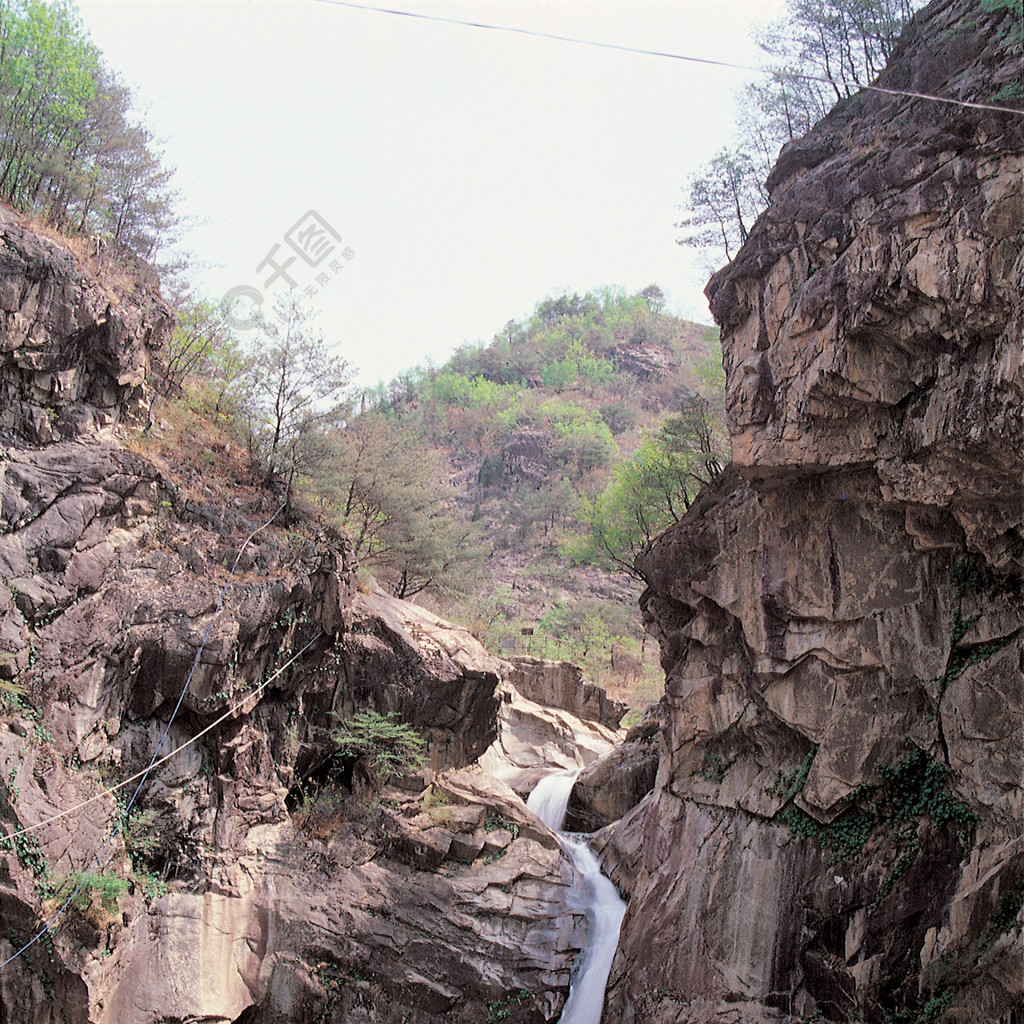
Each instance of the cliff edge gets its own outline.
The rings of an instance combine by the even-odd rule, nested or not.
[[[735,260],[707,287],[722,336],[734,464],[686,517],[637,559],[649,586],[640,601],[649,630],[659,639],[667,678],[659,771],[654,791],[621,821],[605,850],[616,877],[633,891],[608,994],[607,1022],[657,1024],[705,1021],[1012,1021],[1024,998],[1024,824],[1024,291],[1022,287],[1024,119],[1013,114],[864,92],[841,104],[805,138],[785,148],[770,178],[771,203]],[[1022,71],[1019,19],[1006,5],[990,11],[967,0],[939,0],[913,19],[879,85],[985,103]]]

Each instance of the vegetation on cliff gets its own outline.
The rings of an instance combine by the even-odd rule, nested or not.
[[[293,303],[259,325],[252,341],[235,335],[217,306],[185,296],[166,359],[161,389],[176,405],[247,445],[254,474],[352,537],[356,558],[394,596],[419,599],[468,625],[497,653],[519,652],[582,662],[592,676],[634,691],[639,704],[657,695],[657,669],[636,619],[633,555],[655,535],[684,514],[698,489],[717,474],[728,457],[722,418],[722,368],[714,331],[663,313],[664,296],[654,284],[634,296],[616,288],[546,298],[523,321],[509,321],[489,344],[464,345],[443,367],[417,367],[360,394],[347,386],[345,365],[327,360],[323,339],[303,323],[303,311]]]
[[[108,67],[83,28],[74,5],[66,0],[1,0],[0,5],[0,197],[64,232],[98,235],[97,246],[108,239],[149,260],[175,224],[170,170],[163,167],[150,132],[131,116],[131,92]]]
[[[839,101],[849,98],[878,75],[894,50],[904,25],[925,0],[787,0],[787,15],[762,29],[756,40],[769,58],[766,70],[772,72],[770,80],[749,83],[738,96],[734,144],[724,148],[688,179],[679,244],[703,249],[712,267],[733,259],[768,200],[766,182],[782,146],[804,135]]]

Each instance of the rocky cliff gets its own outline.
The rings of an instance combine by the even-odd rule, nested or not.
[[[155,1024],[159,1022],[466,1022],[505,1017],[536,1023],[557,1019],[582,934],[582,915],[571,894],[576,873],[552,836],[510,788],[468,767],[497,737],[498,684],[506,670],[468,633],[383,594],[358,592],[347,542],[307,519],[291,516],[252,485],[242,452],[221,438],[187,448],[159,439],[160,423],[141,436],[126,425],[148,420],[151,372],[172,323],[171,312],[144,278],[99,276],[65,244],[42,237],[5,211],[0,262],[0,430],[0,810],[5,834],[40,826],[0,844],[0,959],[6,960],[40,931],[78,879],[85,885],[51,932],[0,970],[0,1021],[12,1024]],[[427,740],[427,768],[384,792],[366,757],[344,752],[330,732],[340,719],[371,711],[411,725]],[[123,806],[135,787],[105,792],[147,766],[173,718],[162,752],[203,737],[155,769],[126,818]],[[51,817],[94,797],[68,818]]]
[[[1024,117],[869,92],[842,103],[804,139],[785,148],[769,181],[772,201],[734,262],[714,276],[707,290],[722,331],[734,464],[683,521],[637,560],[649,586],[641,601],[647,626],[660,642],[667,680],[657,786],[602,842],[617,879],[632,893],[604,1020],[618,1024],[788,1020],[1005,1022],[1016,1020],[1024,1005],[1024,456],[1024,291],[1022,285]],[[985,103],[1021,73],[1019,21],[1011,6],[939,0],[914,19],[880,85]]]

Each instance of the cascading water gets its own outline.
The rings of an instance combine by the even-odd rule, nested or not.
[[[597,859],[584,838],[562,832],[569,797],[578,772],[552,774],[542,779],[530,795],[526,805],[558,835],[566,852],[583,878],[586,894],[587,936],[581,958],[570,987],[570,992],[558,1024],[600,1024],[608,975],[618,942],[620,928],[626,906],[611,881],[602,874]]]

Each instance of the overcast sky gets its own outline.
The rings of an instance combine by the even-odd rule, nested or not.
[[[193,277],[212,299],[240,285],[271,300],[283,277],[268,286],[273,257],[300,289],[314,288],[323,329],[368,385],[430,357],[439,362],[464,341],[489,338],[510,318],[522,318],[547,294],[617,283],[634,292],[656,281],[680,316],[711,322],[702,290],[707,275],[694,255],[674,243],[686,176],[731,139],[734,94],[748,77],[741,72],[336,6],[322,0],[78,0],[84,23],[110,64],[132,85],[148,125],[163,143],[190,226],[183,243],[194,254]],[[585,0],[390,0],[386,6],[747,64],[759,63],[750,28],[781,13],[784,0]]]

